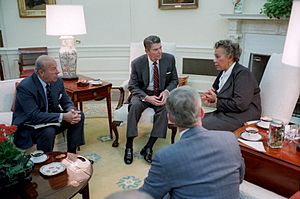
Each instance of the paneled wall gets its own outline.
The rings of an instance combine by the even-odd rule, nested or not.
[[[78,72],[84,74],[109,80],[115,84],[119,84],[128,77],[129,47],[130,42],[142,41],[147,36],[151,34],[158,34],[164,42],[175,42],[177,45],[177,66],[179,74],[182,74],[182,57],[195,58],[213,58],[213,51],[212,47],[215,41],[226,38],[228,33],[228,21],[221,16],[222,13],[232,13],[232,0],[219,0],[203,1],[199,0],[199,8],[186,10],[162,10],[158,9],[158,0],[124,0],[118,1],[96,0],[56,0],[57,4],[71,4],[75,5],[82,4],[84,7],[87,30],[87,34],[76,37],[82,42],[77,46],[79,56],[78,65],[79,65]],[[4,64],[6,78],[14,78],[18,76],[17,56],[17,47],[47,46],[49,50],[50,55],[57,57],[60,44],[58,37],[47,36],[45,32],[45,18],[19,18],[17,1],[0,0],[0,28],[2,32],[4,43],[4,48],[0,48],[0,53],[2,57]],[[201,90],[211,86],[211,78],[195,75],[190,77],[189,81],[191,85],[196,87]],[[246,1],[244,12],[257,14],[265,0],[252,0]]]

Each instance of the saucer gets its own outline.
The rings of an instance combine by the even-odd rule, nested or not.
[[[52,162],[52,163],[42,166],[39,171],[44,175],[47,176],[53,176],[63,172],[66,168],[65,165],[60,162]]]
[[[242,132],[244,133],[241,133],[240,137],[245,140],[252,141],[259,141],[263,138],[262,137],[259,133],[252,134],[247,132]]]
[[[37,157],[32,156],[30,159],[33,163],[38,164],[36,163],[41,163],[47,160],[48,158],[49,157],[45,154],[44,154],[42,155],[41,155]]]
[[[102,81],[100,80],[93,80],[89,81],[90,84],[95,85],[101,85],[102,83]]]
[[[259,123],[258,121],[256,125],[261,128],[265,129],[269,129],[270,122],[263,121],[259,121]]]

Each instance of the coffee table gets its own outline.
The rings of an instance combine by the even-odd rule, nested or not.
[[[245,131],[245,128],[250,127],[255,127],[259,129],[259,133],[264,137],[262,139],[266,152],[260,152],[242,143],[239,142],[242,154],[244,158],[246,167],[245,180],[246,180],[260,186],[286,197],[290,197],[300,189],[300,152],[296,150],[297,144],[293,142],[291,143],[285,140],[283,148],[279,149],[275,149],[271,148],[267,145],[267,140],[268,136],[267,131],[268,130],[257,127],[256,124],[246,125],[238,129],[234,132],[237,138],[241,133]]]
[[[82,199],[89,199],[89,187],[88,183],[93,173],[93,169],[91,163],[86,159],[87,163],[84,168],[77,167],[77,159],[78,155],[70,153],[64,152],[50,152],[48,155],[48,160],[40,164],[36,164],[32,173],[32,178],[31,182],[15,186],[1,193],[4,198],[9,199],[36,199],[41,198],[45,199],[52,198],[65,198],[63,199],[71,198],[79,193],[82,194]],[[45,176],[38,171],[44,165],[51,163],[52,162],[60,162],[64,164],[66,168],[65,172],[52,176]]]

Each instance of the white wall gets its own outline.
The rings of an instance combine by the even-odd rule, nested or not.
[[[181,73],[182,57],[205,58],[213,58],[213,54],[212,47],[215,41],[226,38],[228,27],[228,21],[219,15],[222,13],[232,13],[232,0],[199,0],[199,8],[186,10],[162,10],[158,9],[158,0],[121,0],[117,1],[97,0],[56,0],[57,4],[80,4],[84,5],[87,30],[87,34],[78,36],[82,43],[77,46],[79,57],[79,65],[78,72],[89,75],[101,77],[116,84],[127,78],[128,69],[129,43],[142,40],[147,36],[151,34],[159,35],[163,41],[170,42],[175,42],[177,45],[177,62],[178,72]],[[45,32],[45,18],[19,18],[17,1],[5,0],[0,0],[0,26],[4,39],[5,47],[0,49],[5,65],[6,78],[14,78],[18,76],[17,69],[17,47],[42,46],[48,46],[50,55],[57,56],[58,49],[60,44],[58,37],[47,36]],[[245,0],[245,6],[244,13],[258,14],[265,0]],[[192,77],[195,81],[202,81],[200,76]]]

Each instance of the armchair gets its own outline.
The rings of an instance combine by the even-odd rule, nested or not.
[[[118,144],[119,136],[119,135],[117,127],[121,125],[123,122],[127,122],[128,106],[128,104],[124,103],[124,97],[129,95],[128,84],[129,80],[127,80],[123,82],[123,84],[119,87],[114,87],[111,89],[115,89],[119,90],[120,94],[120,95],[117,106],[113,114],[113,116],[112,129],[115,135],[115,139],[112,145],[114,147],[118,147],[119,143]],[[129,69],[131,61],[145,53],[144,47],[142,42],[138,43],[131,43],[130,46],[130,58]],[[153,119],[154,113],[153,109],[149,108],[147,108],[142,114],[139,123],[153,123]],[[166,52],[175,55],[176,47],[177,46],[173,43],[162,43],[163,52]],[[173,124],[168,124],[168,128],[171,129],[172,134],[171,137],[171,143],[174,143],[175,138],[177,130],[177,127]],[[185,78],[181,81],[181,84],[186,83],[187,79],[187,77],[183,77]],[[130,73],[130,68],[129,70],[129,75]]]
[[[32,74],[34,70],[33,66],[34,67],[36,59],[41,55],[47,55],[48,53],[47,47],[35,47],[31,48],[20,48],[18,49],[19,53],[19,60],[18,62],[19,66],[20,78],[23,78],[28,76]],[[23,68],[26,67],[27,69]]]

